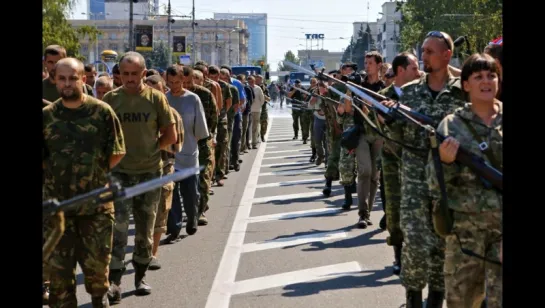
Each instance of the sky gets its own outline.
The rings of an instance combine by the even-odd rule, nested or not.
[[[375,21],[379,18],[383,3],[390,0],[308,0],[304,1],[290,0],[195,0],[195,7],[196,19],[212,18],[214,13],[268,13],[268,61],[272,70],[276,70],[277,63],[283,59],[286,52],[290,50],[297,55],[297,50],[306,50],[305,33],[321,33],[325,35],[323,49],[331,51],[340,51],[348,46],[353,29],[353,22]],[[192,0],[171,0],[172,11],[173,15],[187,15],[191,13],[192,7]],[[79,1],[72,15],[80,20],[83,13],[87,12],[87,0],[77,0]],[[160,0],[160,6],[165,6],[169,0]],[[163,13],[163,7],[159,11]]]

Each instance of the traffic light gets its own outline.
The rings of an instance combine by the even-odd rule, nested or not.
[[[262,68],[263,68],[265,63],[263,63],[265,62],[261,60],[259,63]]]

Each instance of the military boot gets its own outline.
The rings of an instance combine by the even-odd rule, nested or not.
[[[379,227],[383,230],[386,230],[387,228],[387,220],[386,215],[385,213],[379,223]]]
[[[342,209],[345,210],[350,210],[350,208],[353,203],[351,189],[352,188],[348,185],[349,186],[344,186],[345,200],[342,206]]]
[[[107,293],[107,296],[109,300],[109,303],[113,304],[117,304],[121,302],[122,298],[122,290],[120,286],[121,282],[121,279],[125,270],[126,269],[110,269],[109,276],[110,287]]]
[[[312,148],[312,155],[309,161],[311,163],[315,162],[316,158],[316,148]]]
[[[406,308],[423,308],[422,295],[422,291],[420,290],[418,291],[406,290]],[[429,307],[430,306],[426,307],[429,308]]]
[[[394,247],[393,245],[394,251],[394,255],[395,259],[393,267],[393,273],[396,275],[400,275],[401,267],[401,257],[402,245],[395,245]]]
[[[443,291],[434,291],[430,289],[428,293],[427,303],[426,304],[426,308],[442,308],[445,294]]]
[[[329,197],[331,193],[332,179],[330,178],[326,178],[326,185],[322,192],[324,196]]]
[[[100,297],[92,297],[92,307],[95,308],[108,308],[110,307],[108,297],[106,293],[104,296]]]
[[[152,288],[144,281],[146,271],[147,271],[149,264],[140,264],[136,262],[135,263],[133,259],[132,263],[135,271],[135,295],[147,295],[151,294],[151,292]]]
[[[350,192],[353,193],[357,193],[357,188],[355,180],[350,186]]]

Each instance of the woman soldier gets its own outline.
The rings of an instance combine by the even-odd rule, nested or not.
[[[470,102],[442,120],[436,132],[448,137],[439,147],[448,199],[448,206],[452,213],[453,223],[451,231],[446,237],[446,245],[444,271],[447,306],[451,308],[461,308],[480,307],[486,296],[489,308],[502,306],[502,267],[498,264],[500,257],[500,246],[502,231],[502,195],[490,187],[467,167],[455,162],[457,151],[460,146],[481,157],[498,170],[502,170],[502,102],[495,99],[498,89],[498,68],[494,59],[486,54],[474,54],[467,59],[462,68],[461,77],[462,87],[468,94]],[[432,159],[428,166],[430,186],[433,196],[440,196],[438,182]],[[434,215],[439,210],[435,202]]]

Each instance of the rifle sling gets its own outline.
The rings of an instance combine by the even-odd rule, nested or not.
[[[478,143],[479,143],[479,147],[484,154],[485,154],[489,161],[495,169],[500,170],[502,170],[501,169],[498,162],[493,154],[491,149],[486,142],[484,142],[476,130],[467,119],[460,117],[460,118],[465,125]]]

